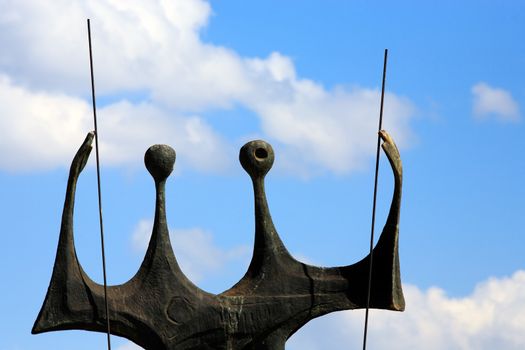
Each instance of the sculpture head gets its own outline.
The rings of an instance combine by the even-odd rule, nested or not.
[[[259,177],[264,177],[272,167],[274,160],[274,152],[270,144],[261,140],[255,140],[247,143],[240,149],[239,156],[240,163],[245,170],[252,178]]]
[[[176,158],[176,154],[173,148],[169,146],[161,144],[157,144],[150,147],[146,152],[144,158],[145,165],[148,170],[156,182],[160,182],[166,180],[173,170]]]

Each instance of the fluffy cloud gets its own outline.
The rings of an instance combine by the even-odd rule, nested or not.
[[[42,166],[52,167],[74,149],[72,145],[81,141],[83,133],[90,129],[87,116],[89,108],[85,101],[89,86],[89,80],[85,20],[92,18],[95,71],[98,95],[116,103],[105,103],[104,108],[116,116],[107,124],[119,125],[118,132],[100,125],[108,151],[107,160],[117,164],[132,161],[127,155],[134,155],[142,140],[149,137],[160,143],[167,136],[179,143],[196,168],[207,170],[225,163],[221,155],[233,160],[230,147],[218,136],[220,129],[212,130],[198,113],[239,106],[250,110],[259,118],[262,137],[268,138],[282,157],[280,161],[281,166],[295,172],[324,172],[346,173],[362,166],[374,150],[379,98],[379,89],[338,87],[327,89],[318,82],[297,76],[292,59],[276,51],[265,57],[242,57],[232,49],[203,42],[199,33],[207,25],[211,12],[209,3],[202,0],[190,0],[137,2],[66,0],[43,2],[34,0],[0,1],[0,41],[8,48],[0,60],[0,73],[9,78],[8,89],[19,91],[20,98],[15,105],[5,106],[0,104],[0,116],[4,130],[16,129],[9,142],[26,146],[17,148],[19,159],[38,159]],[[391,93],[386,98],[386,127],[401,146],[408,144],[411,136],[410,121],[415,109],[408,100]],[[34,129],[25,127],[28,123],[42,127],[43,119],[56,121],[46,126],[58,130],[45,132],[63,135],[62,120],[81,120],[78,125],[71,125],[66,141],[52,145],[44,157],[42,147],[31,141],[40,136]],[[16,169],[21,165],[3,162],[2,169]],[[122,102],[122,96],[134,96],[138,102]],[[35,103],[35,94],[44,96],[45,103]],[[46,117],[35,118],[40,113]]]
[[[494,118],[497,120],[509,122],[514,122],[520,120],[519,108],[517,102],[514,100],[509,92],[503,89],[492,87],[482,81],[472,87],[473,101],[473,111],[475,116],[479,119]]]
[[[450,298],[442,289],[434,288],[423,290],[411,285],[404,285],[407,309],[404,313],[371,310],[369,325],[368,346],[372,349],[410,349],[491,350],[497,348],[509,350],[525,349],[525,271],[517,271],[513,276],[505,278],[492,278],[478,285],[471,295],[461,298]],[[348,311],[333,314],[312,322],[291,338],[287,348],[306,350],[359,348],[362,344],[364,313],[357,311]]]
[[[135,343],[128,342],[118,347],[117,350],[137,350],[144,349],[140,347],[134,344]]]
[[[2,114],[0,118],[0,129],[5,131],[0,141],[0,149],[5,150],[0,161],[0,168],[18,171],[45,169],[69,163],[75,151],[79,147],[87,132],[93,128],[92,114],[89,104],[82,99],[63,94],[28,90],[15,85],[6,77],[0,75],[0,107]],[[134,104],[123,100],[98,110],[102,158],[104,162],[115,164],[140,163],[146,148],[155,143],[166,143],[172,145],[185,156],[181,158],[196,168],[206,170],[215,170],[224,169],[231,162],[232,154],[225,142],[211,128],[204,120],[196,116],[184,117],[169,114],[152,104],[146,102]]]
[[[230,263],[237,263],[241,260],[249,260],[250,248],[243,246],[238,246],[228,250],[222,249],[215,245],[211,234],[199,228],[192,228],[188,229],[170,229],[170,238],[176,254],[177,260],[185,274],[194,282],[200,281],[222,271],[226,270]],[[148,220],[141,220],[137,226],[132,236],[132,240],[134,248],[140,251],[145,251],[149,242],[153,225],[152,221]]]
[[[277,97],[257,105],[257,110],[262,117],[262,126],[265,133],[278,141],[283,154],[285,164],[294,172],[312,172],[312,169],[327,169],[336,173],[345,173],[363,167],[368,158],[374,151],[375,146],[374,142],[377,130],[378,102],[381,94],[378,90],[355,88],[351,90],[337,89],[331,92],[322,89],[312,81],[292,81],[293,88],[288,96]],[[410,118],[413,114],[413,108],[409,102],[392,94],[387,94],[386,101],[385,115],[389,115],[383,127],[394,137],[399,147],[405,147],[411,138],[409,124]]]
[[[83,140],[82,130],[90,130],[88,123],[89,110],[87,104],[82,100],[62,94],[51,94],[43,92],[37,92],[33,93],[20,87],[14,86],[6,76],[0,76],[0,127],[3,133],[0,143],[2,154],[0,161],[0,167],[13,170],[52,167],[67,157],[73,157],[68,152],[74,151]]]

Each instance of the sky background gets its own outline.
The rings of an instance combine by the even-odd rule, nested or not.
[[[277,158],[267,178],[267,194],[274,223],[289,251],[300,260],[322,266],[346,265],[357,261],[368,253],[373,186],[373,172],[383,51],[389,49],[384,125],[399,146],[405,170],[400,230],[401,273],[407,306],[405,313],[371,311],[368,349],[525,349],[525,230],[523,224],[525,189],[525,128],[525,40],[525,4],[520,1],[395,1],[206,1],[202,0],[108,1],[61,0],[52,2],[0,0],[0,201],[2,249],[0,261],[1,350],[66,349],[105,349],[105,335],[72,330],[33,336],[29,333],[45,296],[54,262],[69,163],[92,125],[86,19],[91,18],[101,149],[103,202],[109,284],[125,283],[138,270],[149,238],[154,208],[154,183],[142,164],[143,154],[149,145],[166,142],[177,150],[176,168],[167,185],[167,213],[174,250],[184,272],[203,289],[217,294],[230,287],[244,274],[251,256],[254,227],[251,182],[237,162],[238,149],[248,140],[260,138],[272,143]],[[79,180],[75,218],[75,241],[80,261],[93,280],[102,282],[94,153]],[[310,322],[288,341],[287,350],[360,349],[364,319],[363,311],[338,312]],[[376,227],[383,227],[393,188],[392,172],[383,157],[381,162]],[[111,337],[116,350],[139,349],[124,339]]]

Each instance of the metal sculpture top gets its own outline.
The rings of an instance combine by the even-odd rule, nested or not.
[[[145,153],[145,164],[154,179],[156,187],[156,205],[153,231],[145,257],[136,275],[125,284],[108,287],[107,294],[111,327],[111,333],[124,337],[149,350],[202,349],[284,349],[286,340],[311,319],[334,311],[366,307],[370,255],[353,265],[325,268],[308,265],[295,260],[287,250],[274,227],[265,195],[264,178],[274,162],[274,154],[270,144],[257,140],[248,143],[241,148],[239,157],[242,165],[252,179],[255,197],[255,242],[252,260],[244,277],[230,289],[218,295],[208,293],[195,286],[182,272],[173,253],[169,237],[165,211],[165,183],[173,168],[175,160],[175,151],[167,145],[153,145]],[[51,281],[43,306],[32,329],[32,333],[72,329],[106,332],[103,286],[92,281],[83,269],[76,255],[73,234],[74,199],[77,180],[88,159],[94,134],[89,133],[73,160],[68,181],[57,253]],[[388,218],[378,242],[372,253],[374,264],[370,307],[402,311],[404,306],[399,269],[398,244],[398,228],[402,178],[402,166],[397,148],[386,132],[381,132],[383,147],[393,169],[395,188]]]

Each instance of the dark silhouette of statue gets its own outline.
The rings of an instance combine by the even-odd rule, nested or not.
[[[175,151],[167,145],[153,145],[145,153],[145,164],[154,179],[156,188],[156,205],[153,231],[145,257],[136,275],[125,284],[107,287],[111,333],[124,337],[149,350],[232,349],[284,350],[286,340],[310,320],[333,311],[366,308],[370,255],[352,265],[326,268],[307,265],[294,259],[283,244],[272,222],[264,188],[264,178],[274,162],[274,152],[268,143],[259,140],[248,143],[241,148],[239,157],[241,164],[253,181],[255,205],[255,242],[252,260],[243,278],[231,288],[218,295],[205,292],[191,282],[180,269],[171,247],[165,211],[165,185],[175,163]],[[75,250],[73,230],[73,215],[76,184],[89,156],[94,134],[89,133],[73,160],[68,181],[56,258],[51,280],[43,306],[32,329],[32,333],[72,329],[106,332],[104,287],[91,280],[79,263]],[[404,309],[404,300],[401,287],[398,250],[398,229],[402,179],[402,166],[397,148],[387,133],[382,131],[383,149],[389,160],[394,174],[395,188],[388,218],[378,242],[373,251],[372,287],[369,307],[374,308],[400,311]]]

